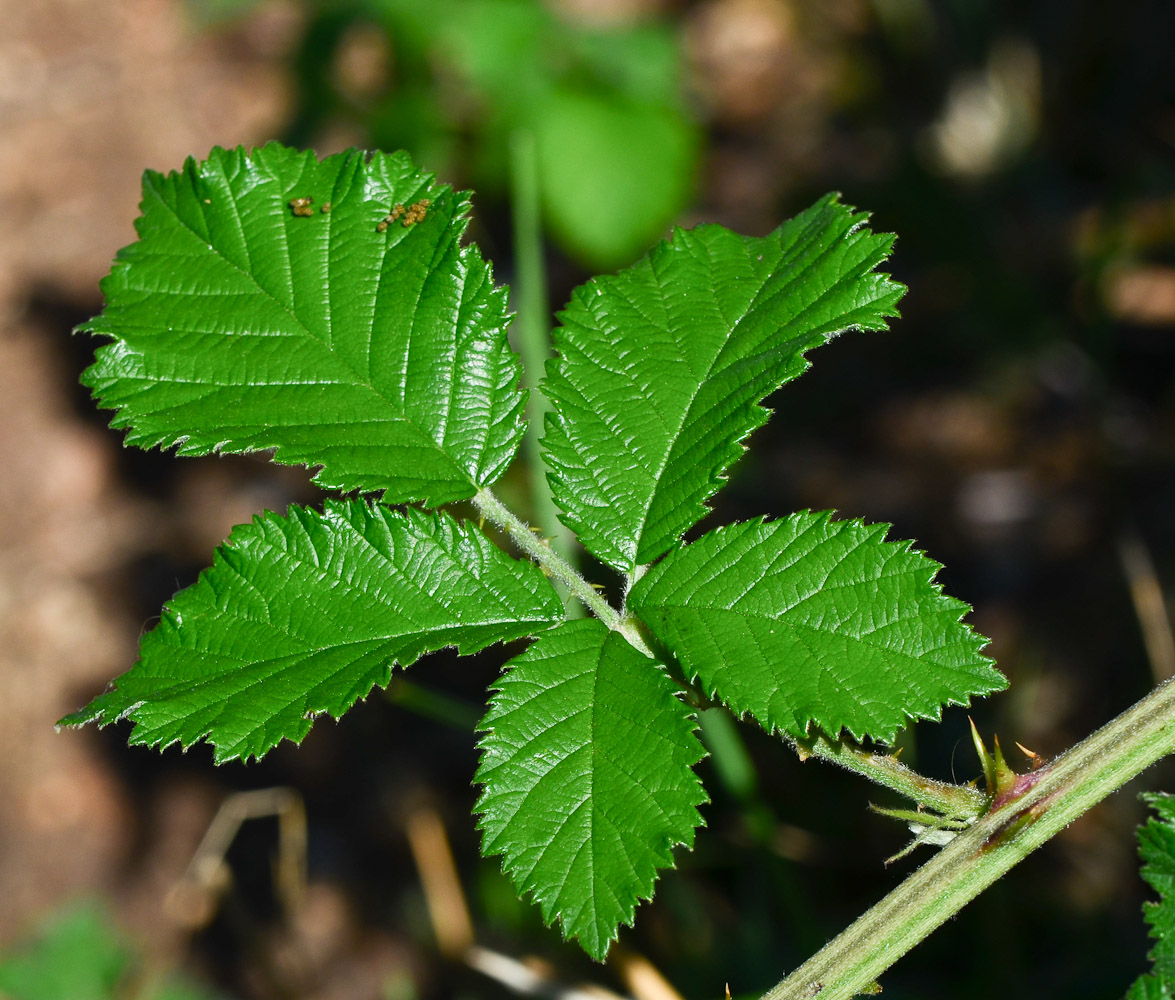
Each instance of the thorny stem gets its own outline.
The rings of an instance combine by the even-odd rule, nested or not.
[[[971,819],[981,815],[989,798],[972,785],[957,785],[924,777],[898,761],[895,757],[877,753],[871,753],[845,743],[819,736],[812,740],[792,741],[797,753],[802,759],[812,756],[838,765],[863,776],[882,786],[897,792],[923,807],[931,809],[949,818]]]
[[[636,648],[651,658],[655,658],[632,621],[620,615],[569,562],[552,549],[545,540],[536,536],[525,523],[496,498],[488,488],[481,488],[471,500],[481,515],[507,533],[518,547],[564,586],[596,615],[609,629],[619,632]]]
[[[1015,789],[999,798],[991,809],[835,939],[766,994],[761,1000],[847,1000],[869,990],[879,975],[1037,847],[1161,757],[1175,751],[1175,681],[1168,681],[1081,743],[1041,769],[1021,777]]]

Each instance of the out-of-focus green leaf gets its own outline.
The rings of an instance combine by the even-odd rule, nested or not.
[[[553,233],[577,258],[594,267],[608,270],[633,260],[686,207],[692,194],[699,141],[696,127],[674,109],[657,104],[635,102],[583,89],[563,87],[553,91],[536,111],[533,128],[538,147],[543,208]]]
[[[109,913],[99,903],[74,903],[50,916],[32,941],[0,957],[0,996],[7,1000],[118,1000],[129,995],[126,978],[134,974],[135,952],[114,927]],[[150,989],[140,989],[133,994],[145,1000],[217,1000],[216,995],[183,979],[170,976]]]
[[[529,0],[449,0],[445,17],[435,23],[433,37],[440,56],[459,73],[482,106],[481,111],[492,113],[494,109],[524,109],[548,83],[557,54],[552,51],[552,43],[560,25],[545,4]]]
[[[575,77],[581,83],[593,82],[601,89],[614,91],[629,100],[682,111],[684,87],[680,41],[676,33],[662,23],[650,22],[596,30],[568,30],[567,43],[582,67]]]
[[[683,99],[680,42],[666,22],[596,27],[559,17],[542,0],[445,0],[429,7],[427,17],[413,0],[370,0],[387,18],[395,45],[415,56],[425,49],[434,67],[445,67],[426,81],[407,71],[374,119],[380,135],[409,136],[409,131],[389,128],[404,121],[396,105],[407,96],[414,100],[431,85],[437,108],[450,115],[449,129],[463,128],[476,138],[466,168],[472,164],[478,187],[505,188],[510,136],[520,130],[534,134],[539,149],[543,206],[549,230],[565,250],[590,267],[611,268],[630,262],[677,218],[693,195],[700,137]],[[414,152],[434,142],[420,129],[414,133]],[[416,112],[410,122],[424,122]]]
[[[38,937],[25,948],[0,958],[0,994],[13,1000],[110,1000],[123,973],[131,960],[131,953],[111,925],[108,916],[95,904],[76,906],[54,916],[44,927]]]

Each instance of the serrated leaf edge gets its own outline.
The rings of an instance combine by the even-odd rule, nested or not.
[[[344,479],[333,479],[324,463],[282,459],[283,444],[230,446],[227,439],[207,448],[185,449],[191,434],[149,432],[135,427],[135,415],[126,412],[129,404],[115,405],[105,403],[103,385],[97,378],[97,361],[83,370],[79,381],[91,391],[96,407],[114,412],[108,424],[114,430],[128,430],[123,443],[147,450],[173,451],[178,456],[269,453],[269,459],[277,464],[303,467],[311,472],[311,481],[327,490],[355,491],[355,484]],[[271,149],[290,150],[275,140],[256,147],[237,146],[230,148],[214,145],[202,161],[190,154],[179,169],[164,172],[148,169],[143,174],[143,196],[139,203],[139,215],[134,222],[137,240],[117,250],[109,273],[98,284],[109,304],[108,286],[115,273],[133,264],[149,231],[145,214],[150,181],[150,193],[186,231],[195,232],[166,205],[157,186],[199,177],[199,169],[214,157],[246,157]],[[508,345],[507,333],[513,314],[507,309],[508,288],[494,284],[492,263],[471,244],[462,242],[471,222],[472,190],[454,190],[449,184],[438,184],[436,173],[420,169],[404,150],[383,154],[390,159],[405,159],[418,173],[421,183],[415,194],[437,187],[454,197],[454,213],[450,224],[455,227],[454,241],[457,246],[457,259],[462,269],[468,271],[470,257],[476,256],[484,267],[490,298],[502,307],[501,342]],[[519,424],[512,441],[502,447],[509,455],[485,470],[479,481],[472,482],[467,494],[437,501],[429,506],[472,497],[477,489],[496,483],[516,454],[526,430],[525,393],[519,393],[514,405],[493,423],[500,423],[514,416]],[[97,349],[96,354],[106,354],[124,345],[117,333],[104,328],[105,310],[73,328],[71,332],[111,338],[111,342]],[[318,165],[361,155],[365,166],[373,160],[376,151],[352,149],[318,158],[313,150],[294,151],[298,160],[315,159]],[[378,499],[386,493],[385,488],[359,489],[360,494]],[[460,475],[468,473],[444,452],[439,452]],[[517,385],[521,375],[520,361],[515,357],[513,382]],[[424,430],[418,428],[423,439],[436,448],[436,443]],[[377,395],[382,395],[372,386],[367,386]]]
[[[965,630],[966,637],[983,641],[976,645],[975,655],[997,673],[995,659],[980,652],[990,641],[962,619],[973,610],[971,605],[943,591],[943,584],[935,578],[945,566],[916,547],[911,539],[890,540],[885,538],[894,526],[888,522],[867,522],[862,518],[836,518],[837,511],[830,509],[816,511],[806,508],[794,512],[792,516],[808,514],[814,517],[813,527],[833,523],[860,527],[884,538],[879,544],[893,547],[896,553],[918,556],[927,563],[928,574],[924,580],[937,596],[957,608],[958,614],[953,620]],[[658,568],[666,563],[672,554],[699,543],[705,538],[721,536],[740,529],[767,527],[788,520],[761,515],[757,517],[720,526],[691,542],[680,541],[644,574],[634,587],[652,587],[659,577]],[[920,721],[941,721],[945,707],[969,707],[974,697],[981,697],[1006,689],[1008,680],[999,673],[1005,683],[987,690],[971,692],[965,699],[948,698],[926,712],[911,712],[902,707],[901,712],[907,723]],[[701,687],[706,695],[721,702],[742,722],[749,720],[772,734],[811,736],[819,727],[815,720],[809,720],[804,734],[791,734],[777,723],[767,726],[748,709],[738,710],[723,700],[714,686],[702,683]],[[896,726],[892,732],[876,734],[855,730],[847,725],[841,728],[858,741],[868,737],[881,744],[891,743],[903,725]],[[680,659],[674,657],[691,683],[701,683],[696,671],[690,671]],[[824,733],[834,740],[840,738],[838,733]]]
[[[161,752],[178,743],[184,752],[204,741],[212,748],[215,763],[220,764],[242,758],[240,753],[212,742],[209,729],[187,741],[180,735],[164,741],[145,733],[135,713],[150,700],[141,699],[111,715],[103,702],[118,691],[116,678],[107,684],[107,688],[81,709],[65,716],[56,723],[57,728],[76,728],[94,722],[99,729],[126,720],[135,726],[127,738],[128,745],[150,747]],[[304,515],[319,516],[324,522],[346,520],[345,511],[351,504],[343,500],[326,500],[321,514],[310,505],[290,504],[284,514],[267,510],[255,514],[250,522],[237,525],[233,532],[214,553],[212,565],[201,570],[194,584],[178,592],[176,596],[201,584],[215,571],[229,567],[222,550],[240,546],[243,533],[247,544],[260,537],[260,528],[279,519],[299,519]],[[357,500],[375,514],[399,516],[416,525],[427,523],[439,524],[445,518],[451,521],[456,531],[469,537],[481,536],[488,550],[501,551],[470,523],[435,511],[424,511],[411,506],[399,508]],[[429,656],[454,648],[459,656],[472,655],[497,643],[491,642],[463,652],[460,643],[450,643],[425,652],[411,663],[392,662],[388,667],[389,676],[397,669],[407,669]],[[178,630],[182,621],[169,600],[164,605],[157,627],[165,623]],[[326,715],[337,723],[347,711],[366,700],[379,684],[374,684],[368,692],[354,701],[341,714],[325,710],[314,713],[314,720]],[[286,736],[261,754],[250,754],[246,759],[259,759],[286,740],[298,746],[311,730],[309,726],[297,738]],[[559,618],[545,623],[535,619],[535,635],[559,624]],[[478,623],[487,625],[526,622],[523,618],[512,617]]]
[[[631,902],[624,906],[621,918],[603,943],[599,955],[591,952],[577,934],[568,930],[560,914],[547,911],[552,899],[534,886],[522,886],[517,882],[506,850],[494,846],[481,848],[483,856],[499,855],[502,859],[501,868],[515,886],[520,895],[538,905],[546,927],[557,923],[564,942],[575,940],[597,961],[603,961],[612,945],[619,940],[620,927],[634,927],[637,907],[644,902],[651,902],[662,873],[676,869],[674,854],[679,846],[692,850],[696,831],[708,825],[699,810],[711,800],[694,768],[710,754],[698,739],[699,755],[689,766],[698,797],[690,806],[695,821],[685,837],[676,841],[671,834],[662,838],[662,843],[649,846],[657,860],[646,886],[640,888]],[[500,693],[511,663],[507,662],[498,678],[488,689],[490,705],[475,731],[484,734],[475,746],[479,752],[484,750],[486,741],[493,732],[495,706],[492,698]],[[482,805],[486,795],[485,784],[475,776],[474,783],[483,788],[473,809],[477,819],[476,828],[485,838],[487,820]],[[695,713],[689,713],[690,733],[697,734],[700,729]],[[667,679],[672,680],[662,664],[652,659],[651,664]],[[681,691],[666,694],[681,703]]]

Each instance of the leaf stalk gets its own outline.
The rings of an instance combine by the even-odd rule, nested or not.
[[[588,582],[573,566],[550,546],[545,539],[539,537],[487,488],[482,487],[471,500],[479,514],[505,532],[522,551],[562,584],[585,605],[611,630],[622,631],[620,615]]]
[[[822,735],[811,740],[793,741],[793,746],[802,759],[811,756],[836,764],[900,794],[921,806],[953,819],[973,819],[982,813],[988,802],[988,797],[976,787],[969,785],[957,785],[925,777],[903,764],[895,756],[868,752],[844,742],[831,740]]]

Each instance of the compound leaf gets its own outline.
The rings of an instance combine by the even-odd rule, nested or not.
[[[121,250],[102,286],[107,308],[80,329],[113,338],[82,377],[103,407],[119,410],[111,425],[130,428],[126,442],[148,448],[178,446],[179,455],[272,450],[278,462],[320,467],[314,481],[341,490],[384,491],[385,501],[440,503],[467,497],[502,474],[524,431],[517,359],[506,344],[506,290],[494,287],[488,265],[474,246],[461,246],[470,201],[415,167],[406,155],[352,151],[323,159],[273,143],[254,151],[214,149],[204,163],[189,159],[180,173],[145,173],[137,242]]]
[[[679,844],[692,846],[695,827],[702,823],[696,807],[708,799],[691,767],[704,756],[691,714],[675,695],[676,688],[660,667],[594,619],[561,624],[512,661],[497,687],[483,724],[482,757],[476,780],[484,786],[478,805],[485,855],[500,854],[520,893],[532,894],[547,921],[559,918],[565,938],[576,937],[591,956],[602,961],[622,922],[631,925],[637,900],[651,898],[657,869],[673,866],[672,849]]]
[[[197,583],[174,596],[159,624],[142,639],[139,662],[86,708],[63,720],[63,724],[108,723],[125,717],[136,723],[129,742],[162,747],[209,739],[217,761],[261,756],[284,738],[299,742],[321,712],[338,717],[376,686],[387,685],[394,664],[408,665],[427,652],[454,645],[464,655],[547,628],[564,617],[561,601],[538,567],[509,558],[473,527],[444,515],[429,515],[410,508],[403,514],[361,501],[328,502],[323,512],[293,506],[286,517],[268,512],[235,529]]]
[[[873,270],[888,255],[894,237],[874,234],[862,226],[866,218],[829,195],[766,237],[751,239],[714,225],[676,231],[639,262],[614,276],[595,278],[576,290],[555,334],[558,357],[549,362],[544,388],[553,405],[544,438],[553,496],[586,548],[613,567],[626,571],[657,558],[707,512],[706,500],[721,486],[747,435],[769,417],[761,399],[808,368],[805,353],[847,329],[883,330],[905,288]]]
[[[1127,1000],[1171,1000],[1175,995],[1175,796],[1167,794],[1144,795],[1157,814],[1138,830],[1140,855],[1143,862],[1142,877],[1159,895],[1159,901],[1144,903],[1144,917],[1156,942],[1149,955],[1153,963],[1152,973],[1138,978],[1127,995]]]
[[[1006,681],[980,651],[987,641],[960,621],[969,606],[943,594],[933,579],[941,566],[903,542],[884,542],[889,525],[830,520],[829,513],[801,512],[781,520],[744,522],[718,529],[671,553],[636,583],[628,606],[703,685],[739,714],[749,713],[765,728],[803,737],[812,723],[834,737],[845,727],[857,739],[867,735],[888,742],[909,718],[939,718],[943,704],[966,703],[970,697],[1004,688]]]

